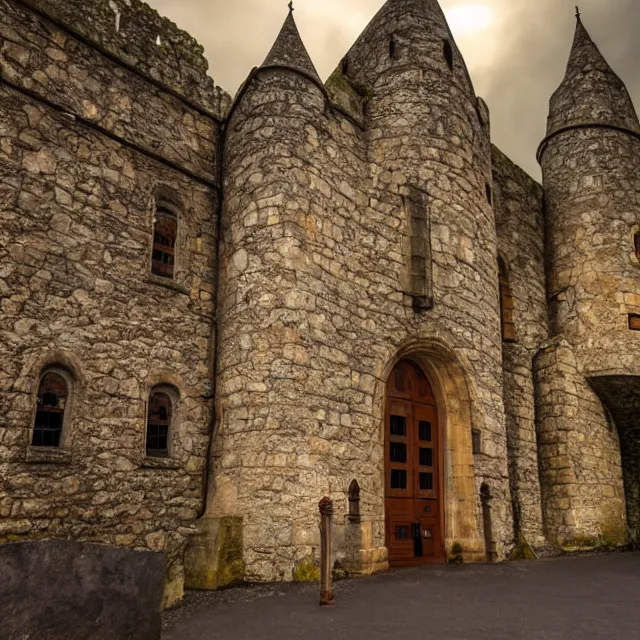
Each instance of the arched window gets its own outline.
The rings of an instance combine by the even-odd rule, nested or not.
[[[443,55],[445,59],[450,70],[453,70],[454,56],[453,49],[449,41],[445,40],[443,44]]]
[[[57,370],[44,371],[41,378],[38,390],[36,412],[32,440],[32,446],[43,447],[58,447],[62,444],[65,421],[65,412],[68,411],[69,390],[69,382],[64,374]]]
[[[514,320],[514,308],[513,297],[509,281],[507,266],[502,257],[498,257],[499,275],[500,303],[502,334],[503,341],[508,342],[516,342],[516,332]]]
[[[165,386],[154,387],[149,396],[147,422],[146,445],[146,455],[150,457],[168,457],[170,452],[170,441],[177,397],[177,393],[173,388]]]
[[[349,511],[348,515],[351,522],[356,522],[360,521],[360,488],[358,482],[354,478],[349,487],[348,499],[349,503]]]
[[[636,257],[640,262],[640,231],[639,231],[635,233],[634,238],[634,248]]]
[[[175,258],[175,250],[177,235],[178,220],[175,214],[167,208],[161,205],[157,205],[154,221],[154,233],[152,259],[152,274],[162,277],[170,279],[174,278]]]

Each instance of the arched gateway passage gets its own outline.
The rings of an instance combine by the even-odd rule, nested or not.
[[[385,430],[385,500],[386,542],[391,566],[407,566],[444,560],[445,555],[442,534],[442,482],[441,443],[437,405],[431,385],[422,370],[412,362],[404,360],[396,365],[388,379]]]

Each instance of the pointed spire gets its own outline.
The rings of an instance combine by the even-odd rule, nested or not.
[[[548,126],[548,134],[552,134],[562,128],[582,124],[603,124],[625,128],[636,132],[640,131],[640,125],[632,102],[625,85],[611,68],[591,38],[584,25],[577,7],[577,22],[575,36],[565,76],[561,85],[552,97]]]
[[[293,16],[294,7],[292,2],[289,3],[289,13],[279,34],[270,52],[267,56],[262,66],[281,66],[304,72],[312,77],[320,83],[320,78],[302,40]]]

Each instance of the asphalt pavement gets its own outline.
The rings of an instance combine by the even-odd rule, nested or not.
[[[189,593],[183,606],[165,614],[162,640],[347,640],[363,638],[369,640],[591,640],[640,640],[640,553],[618,553],[591,556],[516,562],[492,565],[434,566],[392,571],[381,576],[336,582],[336,606],[329,608],[318,607],[318,586],[294,584],[267,585],[207,593]]]

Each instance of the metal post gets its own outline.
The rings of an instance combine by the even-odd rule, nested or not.
[[[331,524],[333,513],[333,502],[330,498],[325,496],[319,503],[319,508],[321,516],[320,532],[321,534],[321,583],[320,606],[331,606],[335,604],[335,599],[332,586],[331,545]]]

